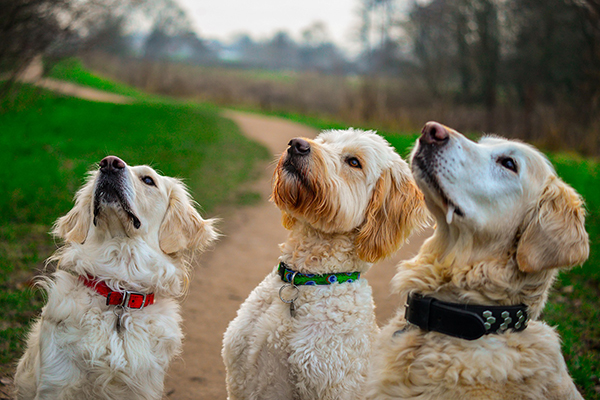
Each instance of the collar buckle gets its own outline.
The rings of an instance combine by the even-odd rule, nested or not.
[[[86,276],[80,275],[79,279],[84,285],[93,290],[100,295],[106,297],[106,306],[114,305],[118,307],[124,307],[136,309],[142,309],[149,305],[153,304],[155,299],[154,293],[144,293],[132,291],[114,291],[104,282],[96,279],[91,275]]]
[[[116,305],[120,307],[139,309],[143,309],[146,305],[148,295],[144,293],[129,291],[122,292],[109,292],[106,297],[106,305]],[[111,303],[111,296],[118,296],[121,295],[122,299],[120,303]],[[137,296],[141,296],[141,302],[139,303],[139,307],[134,304],[130,304],[132,300],[137,304],[138,302],[136,298]],[[131,298],[135,295],[136,297]]]
[[[123,296],[123,301],[121,305],[121,306],[130,308],[143,309],[145,306],[146,301],[147,297],[147,294],[138,292],[126,291]],[[130,301],[135,299],[136,298],[132,299],[132,296],[141,296],[142,300],[139,307],[137,307],[130,305]]]

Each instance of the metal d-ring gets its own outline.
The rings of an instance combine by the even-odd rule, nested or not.
[[[293,283],[295,277],[298,272],[294,272],[291,279],[289,283],[284,284],[279,290],[279,296],[281,301],[287,304],[293,303],[299,296],[299,288]],[[283,290],[288,287],[293,287],[296,291],[295,295],[291,298],[289,300],[285,300],[282,295]]]

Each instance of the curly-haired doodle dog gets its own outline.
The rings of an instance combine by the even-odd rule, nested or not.
[[[297,138],[290,141],[288,150],[281,155],[275,172],[272,199],[282,212],[284,225],[290,232],[287,241],[281,245],[280,263],[248,297],[225,332],[223,354],[227,372],[227,388],[230,399],[361,399],[374,337],[378,331],[375,320],[371,288],[361,275],[376,261],[395,251],[414,228],[425,222],[426,212],[422,195],[413,180],[408,166],[382,137],[374,133],[350,129],[346,131],[325,131],[313,141]]]
[[[368,399],[454,399],[469,400],[582,399],[567,371],[561,351],[559,338],[555,330],[538,319],[558,269],[581,264],[587,259],[589,250],[588,237],[584,225],[585,214],[581,197],[557,176],[549,161],[538,151],[526,144],[496,137],[485,137],[476,143],[440,124],[431,122],[426,125],[413,153],[411,165],[416,180],[437,223],[434,235],[424,244],[416,257],[400,264],[392,285],[408,302],[381,332],[377,339],[367,386]]]
[[[161,399],[165,372],[171,359],[181,351],[182,338],[179,304],[175,299],[186,290],[189,268],[184,255],[186,251],[202,249],[217,237],[212,220],[202,220],[182,183],[176,179],[159,175],[149,166],[129,166],[117,157],[110,156],[101,160],[99,170],[91,173],[87,182],[77,193],[74,209],[58,220],[53,233],[67,242],[52,258],[58,263],[58,270],[43,283],[47,292],[47,301],[40,318],[34,324],[27,340],[27,349],[18,366],[15,378],[17,399],[146,399]]]

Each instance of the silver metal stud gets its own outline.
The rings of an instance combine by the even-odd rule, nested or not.
[[[485,319],[486,317],[486,321],[484,322],[484,326],[486,330],[492,329],[491,328],[491,326],[496,322],[496,318],[492,316],[492,312],[488,310],[487,310],[482,313],[482,314]]]
[[[501,325],[500,326],[500,331],[504,331],[508,329],[508,325],[512,322],[512,318],[510,317],[510,313],[507,311],[503,311],[501,314],[503,321]]]
[[[516,315],[519,319],[523,316],[523,312],[522,310],[518,310],[516,314]]]
[[[520,314],[517,323],[515,324],[515,328],[518,329],[525,323],[525,317],[521,311],[521,316]]]

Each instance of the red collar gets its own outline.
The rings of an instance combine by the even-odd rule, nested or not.
[[[141,309],[154,303],[154,293],[147,294],[136,292],[126,291],[124,292],[112,291],[105,282],[98,280],[91,276],[84,277],[80,275],[79,280],[86,286],[94,290],[99,294],[107,298],[106,305],[117,305],[128,308]]]

